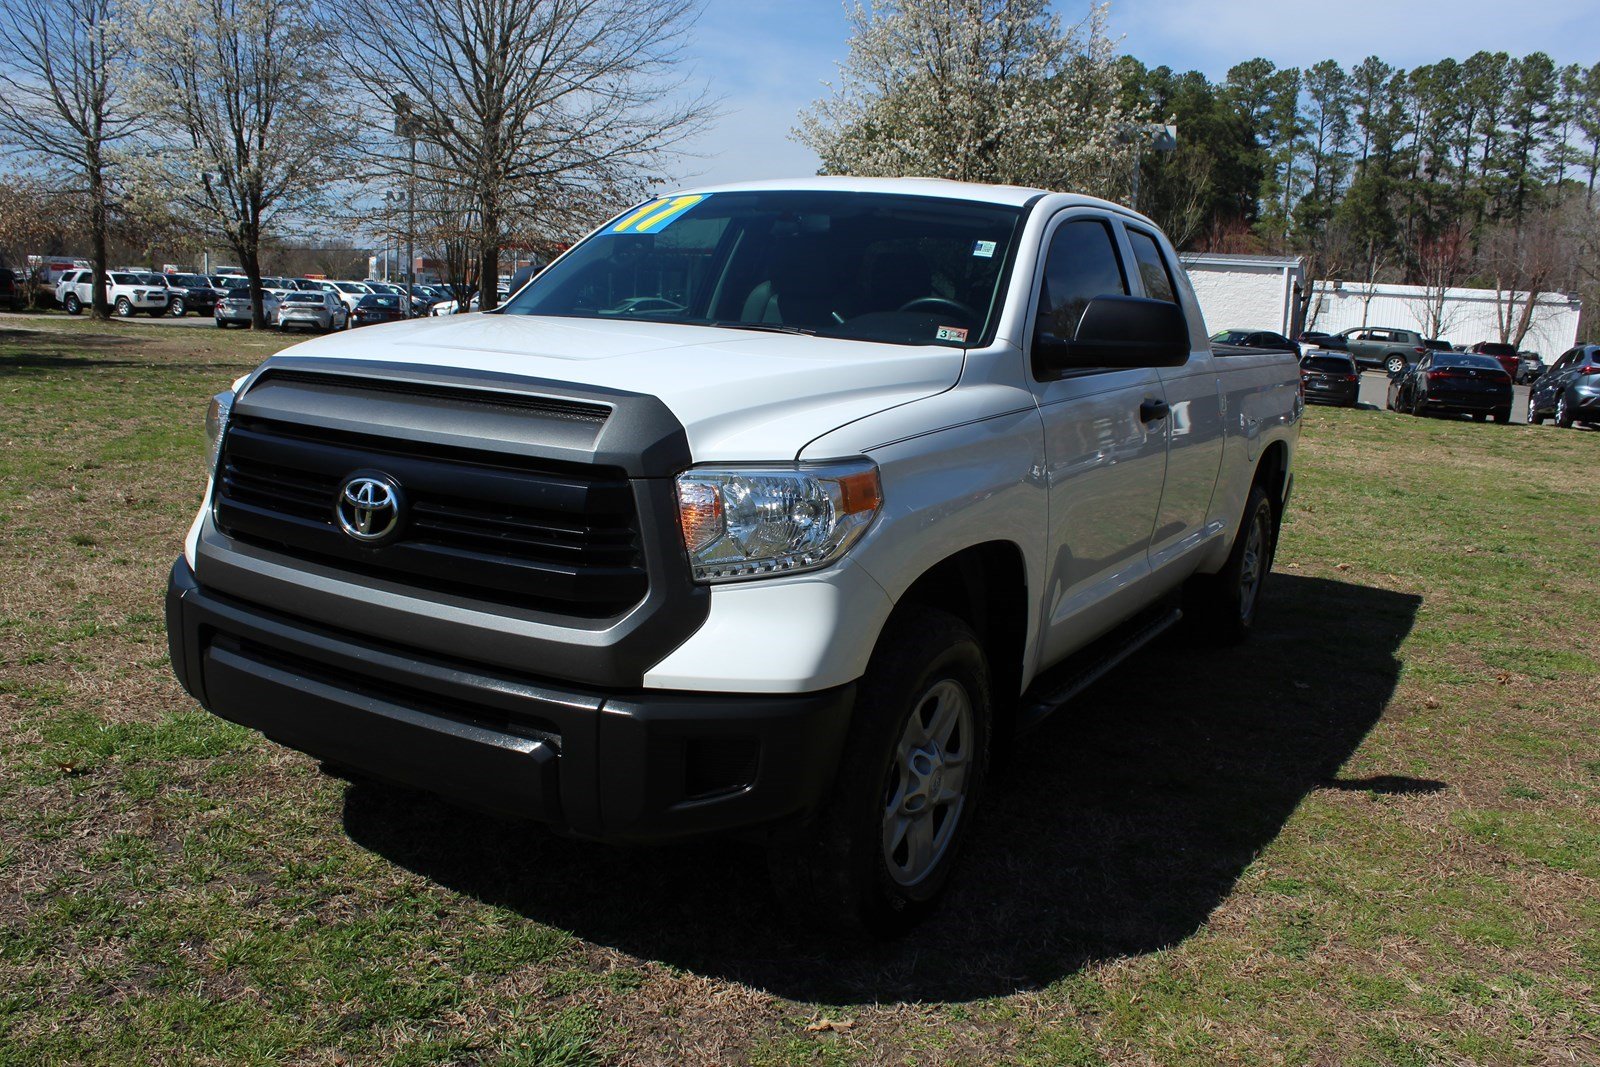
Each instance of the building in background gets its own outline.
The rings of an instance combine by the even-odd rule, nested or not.
[[[1194,288],[1209,330],[1240,329],[1268,331],[1295,338],[1301,331],[1298,313],[1306,283],[1303,258],[1296,256],[1276,256],[1215,253],[1188,253],[1180,256]]]
[[[1384,283],[1370,285],[1360,282],[1316,281],[1306,319],[1306,328],[1331,333],[1365,325],[1418,330],[1428,333],[1434,318],[1427,309],[1437,301],[1440,337],[1462,348],[1483,341],[1499,341],[1503,295],[1491,289],[1448,288],[1441,292],[1426,287]],[[1578,297],[1563,293],[1540,293],[1536,301],[1528,333],[1520,345],[1523,350],[1534,351],[1551,360],[1576,344],[1582,305]]]

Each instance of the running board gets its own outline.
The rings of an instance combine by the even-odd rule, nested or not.
[[[1181,620],[1182,612],[1178,608],[1162,605],[1136,616],[1050,669],[1033,683],[1022,699],[1017,725],[1019,734],[1034,727]]]

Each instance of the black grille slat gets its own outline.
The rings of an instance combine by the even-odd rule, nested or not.
[[[216,515],[219,526],[233,537],[361,574],[483,599],[590,617],[612,616],[634,605],[647,593],[648,581],[640,547],[632,483],[619,470],[561,465],[547,470],[511,456],[515,463],[485,462],[477,450],[451,450],[362,433],[347,433],[247,417],[229,426],[219,468]],[[399,484],[405,508],[403,523],[392,539],[365,546],[343,533],[335,519],[339,488],[355,471],[380,471]]]

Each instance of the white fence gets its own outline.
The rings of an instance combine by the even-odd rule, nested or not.
[[[1428,331],[1428,291],[1424,287],[1382,283],[1370,286],[1363,283],[1316,281],[1304,329],[1333,333],[1364,325]],[[1441,337],[1461,346],[1500,339],[1497,316],[1503,296],[1490,289],[1447,289],[1444,294]],[[1530,328],[1521,348],[1537,352],[1550,360],[1576,344],[1581,306],[1579,299],[1560,293],[1542,293],[1537,299]]]

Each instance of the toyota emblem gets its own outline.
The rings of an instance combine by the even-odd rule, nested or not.
[[[349,536],[363,543],[372,543],[383,539],[395,530],[400,520],[400,497],[397,487],[383,478],[359,474],[348,479],[340,490],[335,512],[340,527]]]

